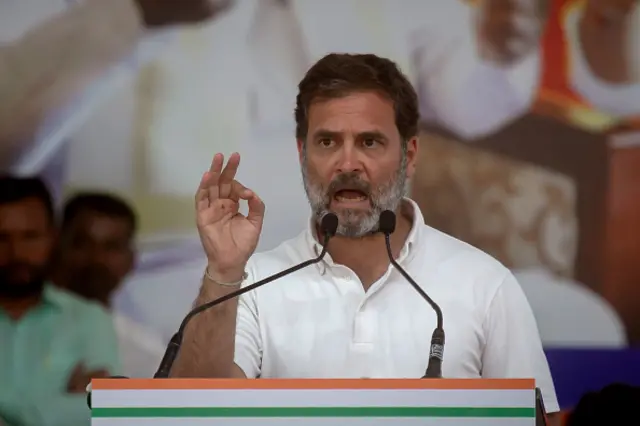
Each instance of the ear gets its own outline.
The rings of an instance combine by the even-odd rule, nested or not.
[[[118,272],[117,272],[121,280],[123,280],[134,270],[136,262],[136,253],[135,244],[132,242],[129,247],[128,247],[121,253],[121,257],[117,264]]]
[[[408,141],[407,146],[407,153],[406,151],[407,159],[407,177],[410,178],[415,174],[418,158],[418,137],[414,136]]]
[[[128,251],[128,261],[126,267],[126,275],[127,275],[132,272],[135,267],[137,259],[134,248],[130,248]]]
[[[297,139],[297,147],[299,156],[299,160],[301,164],[302,163],[303,157],[304,140],[300,139]]]

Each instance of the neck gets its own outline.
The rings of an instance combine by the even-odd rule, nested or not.
[[[59,273],[53,273],[51,278],[51,282],[57,287],[65,290],[80,298],[98,303],[102,305],[107,309],[111,309],[110,303],[110,299],[108,296],[104,297],[89,297],[78,292],[74,290],[70,284],[69,285],[70,281],[65,278],[63,274]],[[89,283],[86,284],[89,285]]]
[[[4,311],[8,316],[14,320],[18,320],[26,314],[31,309],[40,303],[42,296],[41,294],[37,294],[19,299],[0,296],[0,310]]]
[[[374,271],[379,270],[386,271],[390,263],[387,253],[384,234],[377,233],[372,235],[359,238],[351,238],[336,236],[329,242],[328,253],[334,262],[345,266],[349,268],[360,275],[361,271]],[[399,208],[396,214],[397,220],[395,232],[390,237],[391,248],[394,259],[398,257],[402,249],[411,230],[412,222],[410,215],[405,209]]]

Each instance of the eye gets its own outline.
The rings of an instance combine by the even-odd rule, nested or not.
[[[367,138],[362,141],[362,145],[366,148],[372,148],[376,147],[379,143],[375,138]]]
[[[332,139],[328,138],[323,138],[322,140],[321,138],[318,142],[319,145],[325,148],[329,148],[333,146],[334,142]]]

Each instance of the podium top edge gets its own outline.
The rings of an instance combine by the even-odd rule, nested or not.
[[[371,389],[394,390],[408,389],[477,390],[535,390],[535,379],[529,379],[256,379],[185,379],[181,378],[169,379],[116,379],[92,379],[92,390],[207,390],[224,389],[247,390],[305,389],[310,390],[349,389]]]

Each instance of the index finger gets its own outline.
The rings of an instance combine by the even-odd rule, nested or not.
[[[220,174],[220,179],[219,177],[220,184],[230,184],[234,179],[237,172],[240,161],[240,156],[238,152],[231,154],[228,160],[226,165]]]

